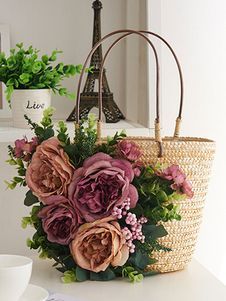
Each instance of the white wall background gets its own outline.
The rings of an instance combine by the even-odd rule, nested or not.
[[[49,53],[56,48],[65,51],[58,59],[66,63],[81,64],[85,59],[91,46],[92,40],[93,16],[93,11],[91,8],[93,1],[87,0],[47,0],[41,0],[37,1],[33,0],[0,0],[1,7],[0,12],[0,23],[5,23],[10,25],[11,37],[11,45],[14,47],[16,43],[22,41],[27,45],[31,44],[42,51]],[[124,87],[125,79],[125,42],[122,42],[113,52],[111,56],[111,63],[107,65],[107,74],[111,90],[114,92],[115,100],[119,105],[123,112],[125,112],[125,91]],[[120,0],[103,0],[104,9],[102,11],[102,35],[117,29],[126,27],[126,1]],[[53,96],[53,106],[57,108],[56,117],[64,119],[70,114],[74,106],[74,102],[63,97]],[[64,83],[71,91],[75,92],[77,87],[77,79],[70,79]]]
[[[212,138],[217,141],[217,151],[213,169],[213,174],[209,190],[197,251],[196,258],[222,281],[226,284],[226,237],[225,233],[226,223],[225,171],[226,161],[225,157],[226,147],[225,131],[226,127],[226,33],[226,2],[222,0],[192,0],[188,1],[174,0],[148,0],[150,23],[153,29],[161,33],[173,46],[180,59],[183,68],[185,84],[185,105],[182,131],[184,135],[207,137]],[[178,79],[174,63],[165,50],[162,50],[162,68],[164,72],[162,78],[162,92],[164,128],[167,135],[172,133],[178,105]],[[151,18],[155,12],[160,13],[161,19]]]

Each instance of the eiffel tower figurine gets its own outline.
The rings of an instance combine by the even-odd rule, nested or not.
[[[93,66],[93,72],[88,73],[83,92],[81,93],[80,110],[80,118],[87,118],[88,114],[92,108],[98,106],[98,92],[95,92],[95,82],[99,77],[100,68],[103,56],[102,55],[102,45],[100,45],[98,49],[93,53],[89,67]],[[114,101],[113,94],[110,90],[107,79],[106,75],[106,71],[104,68],[103,79],[103,112],[105,116],[107,123],[115,123],[122,119],[126,119],[123,115],[117,105]],[[95,0],[92,5],[92,7],[94,10],[94,17],[93,40],[93,47],[101,38],[101,14],[102,4],[100,0]],[[75,107],[74,109],[67,119],[67,121],[75,121]]]

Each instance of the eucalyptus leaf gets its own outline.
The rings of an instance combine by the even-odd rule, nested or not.
[[[114,279],[116,276],[112,269],[111,268],[107,268],[105,271],[97,273],[91,272],[90,273],[90,280],[95,281],[108,281]]]
[[[76,277],[77,281],[81,282],[85,281],[89,279],[89,276],[90,272],[86,270],[81,268],[82,267],[77,266],[76,269]]]
[[[162,237],[166,236],[168,233],[164,227],[163,225],[143,225],[143,229],[142,229],[144,234],[146,238],[150,238],[154,240],[159,238]]]
[[[38,198],[34,195],[33,194],[31,190],[29,190],[26,194],[25,200],[24,201],[24,205],[27,206],[31,206],[39,202]]]

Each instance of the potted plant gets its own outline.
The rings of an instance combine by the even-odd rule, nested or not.
[[[53,50],[51,55],[45,55],[39,56],[39,50],[34,48],[31,46],[25,49],[22,43],[16,45],[16,48],[10,49],[10,56],[6,57],[4,53],[0,53],[0,81],[6,85],[6,97],[12,110],[13,123],[14,127],[26,128],[27,124],[24,118],[25,114],[35,122],[40,122],[43,114],[43,110],[50,106],[51,98],[51,91],[60,95],[70,98],[74,98],[74,94],[69,92],[66,88],[61,85],[62,80],[75,75],[80,72],[82,65],[66,65],[62,63],[55,64],[58,54],[63,52],[58,50]]]

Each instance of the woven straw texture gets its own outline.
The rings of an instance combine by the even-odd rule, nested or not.
[[[178,202],[180,205],[180,213],[182,217],[181,221],[163,223],[169,234],[158,241],[163,245],[173,250],[169,252],[156,252],[152,255],[159,261],[155,264],[150,266],[150,270],[154,270],[160,272],[167,272],[176,271],[184,268],[188,263],[190,261],[194,251],[201,222],[204,203],[207,192],[208,184],[211,171],[211,167],[215,151],[215,143],[211,140],[199,138],[193,138],[185,137],[176,139],[170,138],[163,138],[163,158],[158,158],[159,148],[154,139],[143,137],[128,137],[128,139],[136,142],[141,148],[143,152],[143,155],[141,159],[145,165],[155,164],[158,162],[174,164],[178,164],[183,170],[192,184],[194,193],[194,197],[190,200],[188,199]]]

